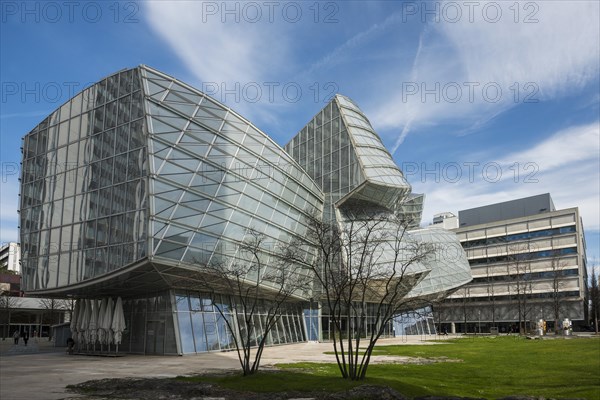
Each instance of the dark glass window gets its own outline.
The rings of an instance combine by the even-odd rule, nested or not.
[[[535,238],[544,237],[576,232],[576,228],[573,224],[573,226],[549,229],[531,232],[528,232],[488,238],[482,239],[469,240],[462,243],[463,248],[469,248],[494,244],[526,240]]]

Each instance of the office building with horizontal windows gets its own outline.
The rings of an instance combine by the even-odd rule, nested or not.
[[[212,279],[205,266],[246,261],[240,247],[251,229],[271,243],[288,243],[307,236],[307,216],[316,214],[342,224],[353,215],[345,214],[343,205],[357,200],[384,213],[401,212],[418,228],[424,196],[414,194],[361,110],[350,100],[337,94],[286,147],[287,151],[242,116],[189,85],[149,67],[141,66],[115,73],[79,93],[56,110],[24,137],[20,205],[23,289],[32,296],[72,297],[97,307],[107,299],[121,298],[127,327],[124,331],[120,351],[147,354],[183,354],[232,349],[235,332],[230,332],[223,318],[236,319],[236,300],[226,290],[212,297],[199,289]],[[416,239],[457,248],[453,260],[430,260],[415,266],[408,274],[414,278],[410,296],[421,299],[444,296],[471,279],[469,267],[455,234],[439,229],[415,230],[410,233]],[[315,287],[308,287],[291,297],[267,341],[268,345],[323,339],[320,307],[313,306]],[[309,274],[317,255],[308,246],[292,267],[299,274]],[[267,268],[275,264],[275,255],[265,247],[259,256]],[[260,313],[254,323],[257,333],[265,322]],[[271,288],[267,282],[261,290],[267,302]],[[215,301],[229,312],[224,316],[216,310]]]
[[[0,246],[0,273],[4,271],[10,271],[11,273],[20,274],[20,245],[14,242],[10,242]]]
[[[459,211],[459,228],[454,230],[467,254],[474,280],[455,292],[437,306],[435,314],[448,330],[454,329],[458,332],[488,332],[495,327],[501,332],[536,331],[538,320],[544,320],[548,330],[563,329],[562,323],[566,319],[570,320],[575,330],[587,324],[587,281],[586,254],[583,225],[578,208],[556,210],[550,194],[546,193],[525,198]]]

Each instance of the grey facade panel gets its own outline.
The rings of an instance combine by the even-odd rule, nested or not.
[[[552,211],[556,211],[551,197],[548,193],[528,197],[469,209],[459,211],[459,227],[464,227],[517,218],[529,216]]]

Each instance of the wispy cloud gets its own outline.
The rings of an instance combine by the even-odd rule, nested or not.
[[[307,76],[320,70],[326,68],[332,68],[337,66],[349,53],[354,51],[358,48],[369,43],[375,36],[388,29],[402,20],[402,12],[396,12],[388,16],[383,22],[374,24],[365,30],[354,35],[332,50],[325,56],[311,64],[306,70],[302,72],[302,76]]]
[[[391,153],[394,154],[398,148],[404,141],[406,137],[410,131],[413,121],[415,117],[414,113],[414,109],[408,109],[407,112],[407,119],[404,125],[400,134],[392,148]],[[423,41],[424,33],[420,33],[419,42],[416,52],[411,72],[411,81],[414,82],[418,81],[418,69],[417,67],[420,59],[420,55],[423,47]]]
[[[495,154],[491,151],[485,155],[479,153],[476,157],[466,154],[462,160],[455,160],[462,167],[463,176],[458,180],[441,178],[436,182],[431,175],[421,179],[416,173],[411,182],[415,191],[426,193],[425,216],[445,211],[457,212],[459,208],[465,209],[547,192],[551,193],[558,208],[579,207],[585,223],[586,229],[596,231],[600,230],[600,212],[597,201],[600,197],[600,120],[590,124],[570,127],[553,134],[546,140],[528,149],[501,155]],[[468,170],[468,163],[477,162],[471,175]],[[492,167],[485,171],[487,165]]]
[[[243,20],[235,22],[235,13],[227,15],[221,8],[233,9],[234,5],[239,9],[241,3],[227,3],[186,1],[170,2],[152,1],[146,3],[150,26],[169,46],[198,82],[191,82],[203,90],[203,84],[217,85],[220,96],[216,100],[222,100],[223,94],[228,90],[234,93],[227,100],[236,102],[234,108],[249,118],[260,110],[245,99],[236,100],[242,91],[242,87],[248,84],[270,82],[279,79],[279,72],[285,68],[285,64],[290,58],[288,38],[276,23],[253,23]],[[227,22],[221,22],[224,16]],[[266,94],[261,100],[267,99]]]
[[[379,106],[370,105],[376,128],[400,133],[395,139],[394,152],[403,141],[409,130],[428,125],[459,121],[466,126],[481,127],[502,113],[526,101],[544,101],[573,93],[598,80],[600,51],[600,34],[597,16],[600,12],[600,2],[533,2],[537,8],[532,18],[538,22],[524,23],[525,17],[532,14],[523,10],[515,23],[514,3],[500,2],[503,17],[496,23],[489,22],[476,13],[473,23],[465,16],[455,23],[445,21],[428,23],[424,28],[419,49],[410,73],[396,78],[396,83],[388,85],[388,92],[379,94]],[[479,7],[484,8],[485,3],[478,2]],[[472,131],[467,127],[463,132]]]
[[[285,37],[277,34],[275,24],[236,22],[232,16],[227,17],[226,22],[222,22],[223,11],[213,14],[208,12],[206,6],[199,2],[185,1],[172,3],[155,1],[146,3],[151,27],[165,40],[182,61],[197,78],[205,81],[230,82],[252,82],[266,79],[273,68],[280,68],[288,55]],[[224,3],[220,4],[214,3],[215,7],[225,7]]]
[[[516,160],[520,160],[523,162],[529,160],[534,161],[542,171],[551,171],[562,167],[589,161],[593,161],[598,162],[600,141],[600,131],[599,122],[595,122],[587,125],[570,127],[556,133],[544,141],[536,145],[532,148],[510,154],[500,161],[501,164],[508,165]]]
[[[440,31],[453,45],[465,68],[467,78],[473,81],[489,80],[506,85],[516,83],[534,82],[539,86],[541,98],[551,98],[564,92],[568,92],[581,87],[598,76],[598,59],[600,55],[600,42],[598,18],[600,11],[600,3],[592,1],[576,2],[556,1],[554,2],[536,2],[534,8],[521,11],[518,18],[510,7],[515,8],[513,3],[504,3],[502,8],[504,17],[497,23],[489,23],[481,18],[477,23],[441,24],[437,25]]]

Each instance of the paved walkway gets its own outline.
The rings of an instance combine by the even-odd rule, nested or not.
[[[14,345],[10,342],[0,344],[0,400],[55,400],[80,397],[65,391],[65,386],[95,379],[126,377],[173,377],[181,375],[191,375],[214,370],[230,370],[240,368],[236,352],[216,352],[185,356],[150,356],[128,355],[116,358],[87,356],[67,355],[63,348],[53,348],[51,343],[37,343],[39,352],[31,353],[10,350]],[[332,343],[300,343],[265,348],[261,364],[265,369],[272,364],[304,361],[323,362],[335,362],[334,356],[322,353],[332,351]],[[383,339],[378,342],[382,345],[391,344],[425,344],[420,336],[404,339]],[[374,358],[373,362],[381,362],[384,357],[380,356]],[[428,336],[428,340],[437,340],[436,336]],[[445,336],[438,339],[443,341]]]

